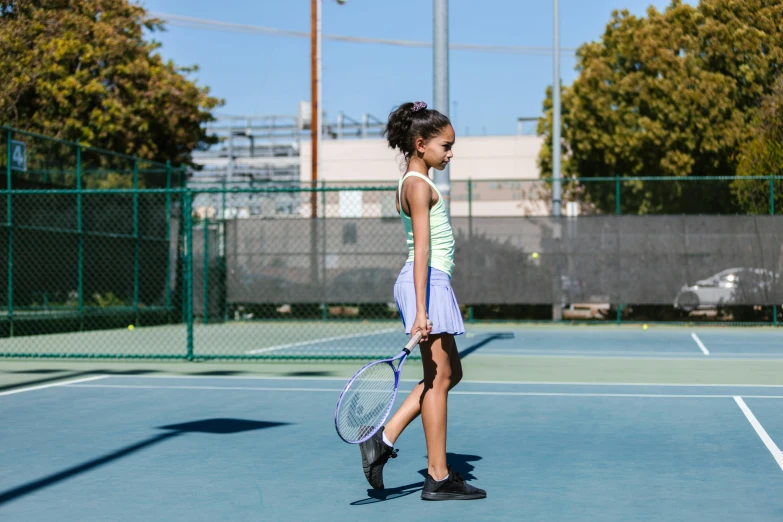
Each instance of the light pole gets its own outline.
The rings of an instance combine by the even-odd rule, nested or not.
[[[448,23],[448,0],[433,0],[433,79],[434,91],[433,108],[448,117],[449,111],[449,46]],[[443,171],[434,171],[434,182],[442,194],[447,213],[450,217],[450,172],[448,164]]]
[[[323,0],[311,0],[311,149],[311,183],[312,189],[317,188],[320,162],[321,140],[323,133],[323,124],[321,120],[322,80],[322,12]],[[317,195],[314,189],[311,194],[311,218],[317,218]],[[344,5],[348,0],[335,0],[337,4]]]

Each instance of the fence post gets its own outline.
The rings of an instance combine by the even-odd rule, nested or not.
[[[203,302],[203,323],[208,325],[208,316],[209,312],[208,308],[209,302],[209,249],[208,245],[209,237],[209,221],[207,216],[205,215],[203,223],[203,239],[204,243],[203,250]]]
[[[322,313],[322,320],[326,321],[328,318],[327,287],[326,248],[327,247],[326,234],[327,227],[326,212],[327,193],[325,189],[326,187],[326,181],[322,180],[321,184],[322,192],[322,200],[321,204],[322,210],[322,248],[322,296],[323,296],[321,305]]]
[[[190,190],[183,191],[184,205],[184,212],[185,238],[184,245],[185,271],[184,276],[185,298],[184,308],[186,316],[187,330],[187,360],[193,360],[193,331],[192,280],[192,242],[193,238],[192,231],[191,200],[191,194]]]
[[[769,191],[770,195],[769,204],[770,215],[775,215],[775,196],[774,179],[774,175],[770,174],[769,179]],[[773,320],[773,326],[778,327],[777,314],[777,305],[773,305],[773,314],[772,312]]]
[[[226,180],[224,177],[221,181],[222,188],[221,195],[221,219],[224,220],[226,219],[226,192],[227,188],[226,184]]]
[[[469,239],[472,239],[472,233],[473,229],[472,222],[473,215],[472,210],[472,202],[473,198],[472,191],[472,181],[470,177],[467,182],[468,184],[467,190],[468,196],[468,231]]]
[[[83,223],[82,194],[81,149],[79,142],[76,143],[76,176],[77,198],[77,221],[78,243],[78,265],[77,269],[78,273],[77,280],[78,306],[78,310],[80,321],[80,331],[84,329],[84,310],[83,287],[83,270],[84,248]]]
[[[11,188],[12,190],[12,172],[11,168],[12,144],[12,130],[6,129],[6,177],[7,181],[6,185],[7,193],[7,226],[8,232],[7,255],[7,313],[9,325],[9,336],[14,337],[13,306],[13,224],[12,201]]]
[[[620,177],[616,175],[615,178],[615,188],[616,212],[616,216],[621,216],[621,192]],[[616,322],[618,325],[622,323],[622,311],[623,305],[618,303],[616,311]],[[620,257],[619,247],[619,240],[620,236],[618,231],[618,270],[619,268]]]
[[[134,247],[133,304],[136,327],[140,325],[139,310],[139,271],[140,251],[139,228],[139,219],[138,200],[139,196],[138,189],[138,158],[134,155],[133,162],[133,225]]]
[[[168,312],[171,307],[171,288],[170,275],[172,257],[171,246],[171,177],[172,173],[170,160],[166,160],[166,165],[166,246],[168,255],[166,256],[167,262],[165,273],[165,306]]]

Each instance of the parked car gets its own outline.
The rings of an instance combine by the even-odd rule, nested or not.
[[[780,275],[772,271],[758,268],[729,268],[691,285],[684,285],[680,290],[674,300],[674,307],[687,313],[699,309],[708,309],[721,305],[734,304],[752,304],[753,296],[766,296],[773,291],[776,284],[780,285]]]

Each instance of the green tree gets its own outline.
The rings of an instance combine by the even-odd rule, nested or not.
[[[189,163],[192,151],[200,145],[212,143],[201,124],[212,119],[211,110],[221,104],[221,100],[210,96],[208,88],[198,86],[186,77],[197,68],[179,67],[170,61],[165,62],[156,51],[161,44],[144,39],[144,29],[152,32],[163,29],[162,21],[148,16],[143,8],[125,0],[0,0],[0,66],[4,85],[0,92],[0,121],[22,129],[157,161],[170,160],[174,163]]]
[[[783,17],[783,0],[702,0],[696,7],[675,0],[662,12],[649,7],[646,17],[635,17],[627,11],[614,12],[600,41],[583,44],[577,52],[579,78],[562,93],[563,174],[581,179],[608,176],[674,176],[678,177],[735,175],[741,151],[757,118],[761,100],[770,93],[783,63],[783,37],[778,23]],[[742,209],[727,182],[649,182],[625,181],[622,192],[622,212],[655,213],[733,212]],[[615,211],[615,183],[584,183],[585,196],[603,212]],[[545,116],[538,125],[547,142],[539,157],[543,177],[551,176],[552,105],[550,88],[544,103]]]
[[[765,98],[750,140],[743,148],[740,154],[737,175],[742,176],[783,176],[783,76],[777,81],[774,92]],[[770,211],[769,198],[769,182],[765,180],[738,180],[732,183],[732,190],[741,207],[749,213],[762,214]],[[783,196],[783,182],[777,179],[774,183],[774,194]],[[776,212],[780,213],[783,208],[776,204]]]

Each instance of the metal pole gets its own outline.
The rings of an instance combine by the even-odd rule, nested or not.
[[[232,181],[233,175],[234,158],[233,141],[233,124],[230,125],[229,132],[229,153],[227,171],[227,179],[229,183]]]
[[[80,330],[83,330],[84,324],[83,276],[83,247],[84,249],[82,202],[81,155],[81,146],[77,141],[76,150],[76,184],[78,192],[77,195],[77,223],[78,241],[77,282],[78,304],[78,310],[80,321]]]
[[[192,285],[192,238],[191,193],[188,189],[183,195],[184,200],[185,238],[184,246],[185,270],[184,278],[185,294],[185,298],[184,309],[186,314],[187,330],[187,360],[193,360],[193,326]]]
[[[133,162],[133,224],[134,246],[133,303],[134,308],[135,322],[136,326],[139,326],[139,271],[140,251],[139,228],[139,218],[138,199],[139,195],[138,188],[138,158],[134,157]]]
[[[166,245],[167,253],[166,260],[165,283],[165,306],[167,310],[171,308],[171,284],[170,280],[171,260],[171,194],[170,192],[172,183],[171,176],[171,163],[167,159],[166,164],[166,226]]]
[[[559,0],[553,0],[554,14],[554,37],[553,70],[554,75],[553,82],[553,135],[552,142],[553,164],[553,216],[560,216],[561,212],[561,126],[560,67],[560,45],[559,22]]]
[[[448,9],[448,0],[433,0],[433,61],[434,85],[433,108],[448,117],[450,104],[449,99],[449,58]],[[434,171],[434,183],[438,188],[443,198],[447,213],[450,217],[450,170],[448,165],[443,171]]]
[[[9,336],[13,337],[14,333],[13,312],[13,225],[12,202],[11,190],[12,188],[12,172],[11,167],[12,147],[11,143],[12,139],[12,131],[6,130],[6,166],[7,212],[8,243],[7,244],[7,313],[9,325]]]
[[[318,150],[320,121],[319,114],[320,110],[319,103],[318,75],[319,71],[318,64],[319,48],[318,44],[319,26],[320,0],[311,0],[311,189],[311,218],[315,219],[317,216],[317,193],[315,190],[317,186],[318,176]]]
[[[205,216],[203,224],[204,231],[203,236],[204,245],[203,248],[203,286],[203,323],[208,325],[209,286],[209,248],[208,250],[209,233],[208,229],[209,223],[208,217]]]
[[[770,211],[770,215],[775,215],[775,197],[774,176],[770,174],[769,179],[770,205],[769,204]],[[772,314],[773,322],[773,326],[778,327],[777,312],[777,305],[773,305]]]
[[[226,218],[226,181],[227,180],[223,179],[221,185],[222,183],[221,200],[221,219],[225,220]]]
[[[327,246],[327,229],[326,208],[327,194],[326,190],[322,190],[321,197],[322,215],[322,236],[321,240],[322,246],[322,254],[321,258],[322,268],[322,274],[321,287],[323,292],[322,305],[322,320],[326,321],[328,319],[327,284],[326,252]],[[322,189],[326,189],[326,182],[322,180],[321,185]]]
[[[559,0],[553,0],[553,16],[554,20],[553,35],[554,44],[553,55],[553,121],[552,152],[553,158],[552,213],[553,217],[559,217],[561,213],[561,113],[560,86],[560,46],[559,23]],[[553,308],[553,320],[562,321],[562,309],[559,303],[554,303]],[[561,286],[559,279],[559,263],[557,263],[556,286],[560,291],[555,295],[562,295]]]
[[[472,191],[472,181],[469,177],[468,182],[468,223],[469,239],[472,239],[473,229],[472,220],[473,216],[473,212],[472,204],[473,200]]]
[[[770,175],[769,178],[769,203],[770,215],[775,215],[775,197],[774,180],[774,176]]]

